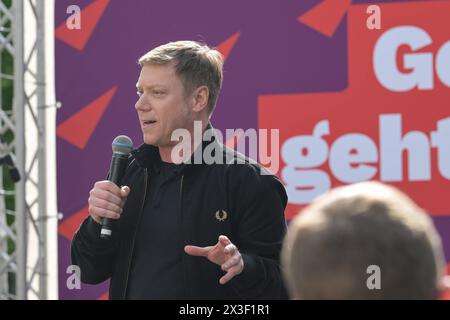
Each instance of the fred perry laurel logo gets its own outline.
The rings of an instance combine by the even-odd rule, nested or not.
[[[226,220],[228,216],[227,212],[224,210],[218,210],[215,215],[215,216],[217,220],[222,222]]]

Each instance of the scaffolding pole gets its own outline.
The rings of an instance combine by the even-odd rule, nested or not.
[[[0,74],[1,81],[13,81],[13,93],[12,110],[3,104],[0,113],[0,136],[8,132],[11,137],[8,141],[4,141],[0,151],[0,157],[8,153],[12,157],[21,177],[11,190],[6,190],[5,179],[2,179],[0,214],[0,234],[9,245],[0,247],[0,280],[8,279],[0,283],[0,299],[57,299],[57,233],[56,184],[55,133],[56,104],[54,94],[54,45],[53,28],[54,2],[50,0],[13,0],[11,8],[7,8],[2,1],[0,5],[0,23],[2,27],[0,39],[0,50],[11,55],[14,62],[13,74]],[[15,208],[10,209],[5,206],[7,196],[15,196]],[[9,214],[14,219],[3,219]]]

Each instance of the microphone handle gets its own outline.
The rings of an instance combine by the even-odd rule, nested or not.
[[[114,183],[119,187],[121,187],[121,181],[124,175],[127,165],[128,161],[128,155],[124,154],[114,153],[111,161],[109,175],[108,180]],[[113,229],[114,219],[104,218],[102,220],[102,227],[100,235],[100,238],[107,240],[111,239]]]

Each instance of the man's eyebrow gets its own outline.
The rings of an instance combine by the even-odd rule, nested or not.
[[[165,86],[161,84],[150,85],[148,86],[143,87],[138,84],[136,84],[136,89],[143,90],[141,89],[146,89],[150,90],[156,88],[164,88]]]

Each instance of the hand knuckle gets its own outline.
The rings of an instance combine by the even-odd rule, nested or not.
[[[109,193],[108,193],[106,197],[106,201],[111,202],[113,202],[114,198],[113,194]]]

